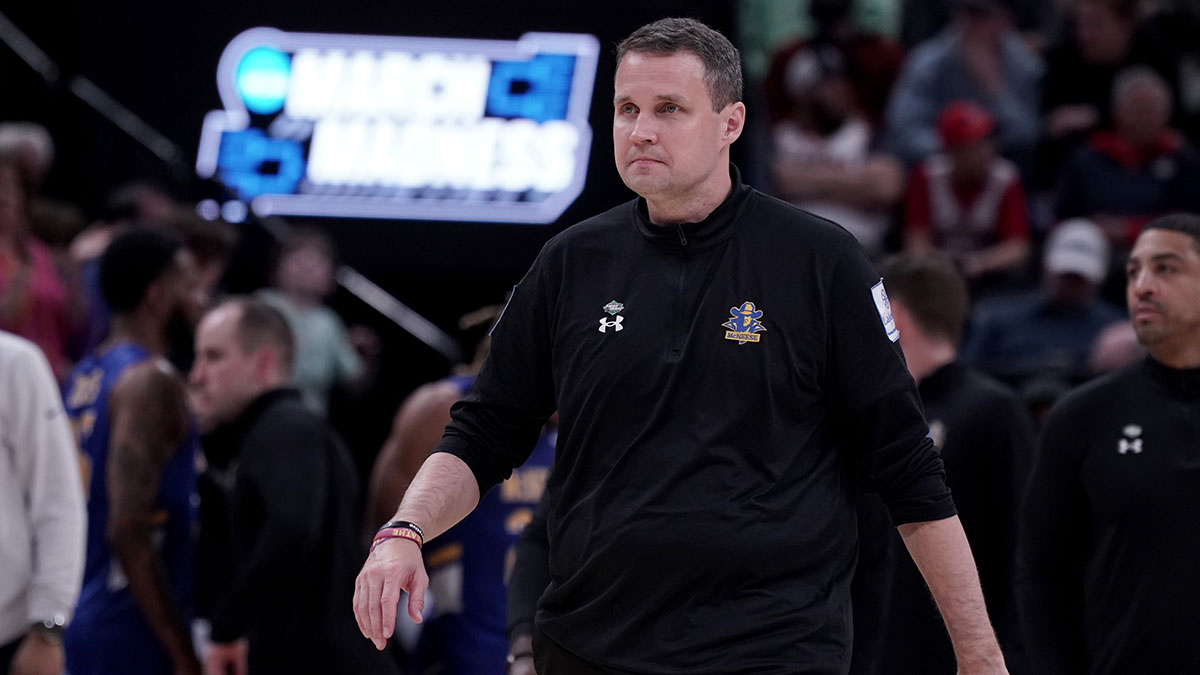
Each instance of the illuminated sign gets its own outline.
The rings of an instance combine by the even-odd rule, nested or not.
[[[240,33],[224,50],[218,66],[218,87],[224,110],[211,112],[205,117],[197,163],[200,176],[217,178],[259,214],[533,223],[553,223],[583,189],[592,137],[587,121],[599,49],[598,41],[591,35],[530,33],[511,41],[286,33],[264,27]]]

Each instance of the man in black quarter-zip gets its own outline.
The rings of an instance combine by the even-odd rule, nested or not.
[[[853,237],[841,228],[745,186],[729,161],[729,148],[742,132],[745,116],[738,51],[722,35],[691,19],[667,19],[642,27],[618,46],[613,133],[617,171],[639,198],[570,228],[546,244],[493,331],[491,352],[468,396],[454,407],[444,438],[409,486],[394,520],[381,530],[357,583],[354,609],[363,633],[382,648],[392,631],[400,589],[409,591],[408,613],[419,621],[427,580],[419,552],[421,539],[441,533],[473,508],[480,495],[526,460],[548,415],[558,409],[561,423],[557,460],[546,489],[551,584],[539,602],[533,651],[541,673],[842,674],[848,669],[851,646],[849,587],[856,559],[855,490],[860,486],[883,497],[945,615],[962,673],[1006,673],[1003,659],[988,621],[974,566],[901,353],[883,285]]]
[[[1200,412],[1200,217],[1177,213],[1149,222],[1139,235],[1127,263],[1127,301],[1134,329],[1149,356],[1067,394],[1047,417],[1023,510],[1018,551],[1018,601],[1032,673],[1051,675],[1113,675],[1133,673],[1200,673],[1200,651],[1194,642],[1200,622]]]

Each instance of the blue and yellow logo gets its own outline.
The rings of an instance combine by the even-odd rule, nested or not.
[[[763,311],[756,308],[755,303],[747,301],[738,307],[730,308],[731,318],[722,326],[729,329],[725,334],[725,339],[735,341],[740,345],[749,342],[759,343],[761,337],[756,333],[767,330],[759,320],[763,315]]]

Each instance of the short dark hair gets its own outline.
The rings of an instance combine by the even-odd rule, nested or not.
[[[101,295],[111,310],[118,315],[134,311],[142,302],[150,286],[163,277],[172,266],[179,251],[184,247],[180,239],[162,231],[146,229],[139,229],[121,235],[110,243],[100,258],[98,279]]]
[[[719,112],[732,103],[742,100],[743,84],[740,55],[736,47],[721,33],[696,20],[688,18],[667,18],[642,26],[617,45],[617,65],[630,53],[643,53],[667,55],[685,51],[695,54],[703,63],[705,71],[705,82],[714,110]]]
[[[247,296],[232,296],[221,301],[217,307],[233,306],[240,310],[236,328],[237,339],[243,351],[248,353],[263,347],[270,347],[275,350],[283,367],[290,373],[295,353],[295,340],[291,329],[284,315],[276,308],[258,299]]]
[[[1144,225],[1142,232],[1154,229],[1173,231],[1188,235],[1193,238],[1195,244],[1200,250],[1200,215],[1188,213],[1174,213],[1155,218]]]
[[[969,309],[968,291],[962,276],[949,260],[939,255],[901,253],[884,259],[878,267],[889,296],[902,302],[923,331],[946,340],[956,345],[960,342]]]

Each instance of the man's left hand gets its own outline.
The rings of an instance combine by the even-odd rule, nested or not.
[[[32,632],[23,639],[14,656],[9,671],[10,675],[59,675],[63,672],[65,659],[63,649],[60,644],[52,644],[33,632]]]
[[[244,638],[230,643],[213,643],[210,647],[204,662],[204,675],[248,675],[248,643]]]

